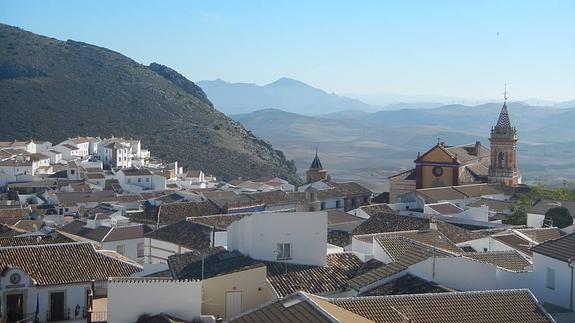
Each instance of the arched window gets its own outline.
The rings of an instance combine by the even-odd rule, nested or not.
[[[503,152],[499,152],[497,158],[497,162],[498,168],[504,168],[506,163],[505,162],[505,153]]]

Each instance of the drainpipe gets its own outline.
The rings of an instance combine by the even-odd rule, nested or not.
[[[573,299],[574,285],[573,287],[574,281],[574,269],[573,262],[574,258],[570,258],[569,261],[568,265],[571,269],[571,277],[570,296],[570,311],[573,312]]]

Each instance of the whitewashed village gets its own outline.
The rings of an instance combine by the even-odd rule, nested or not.
[[[175,161],[169,163],[156,158],[138,138],[106,138],[79,136],[55,144],[39,138],[20,138],[0,143],[0,294],[0,321],[5,322],[437,322],[567,322],[573,319],[575,239],[572,225],[559,228],[547,215],[551,208],[565,207],[575,216],[575,201],[539,200],[528,206],[526,224],[518,225],[507,223],[518,203],[517,196],[530,188],[522,184],[516,145],[519,136],[504,102],[499,116],[493,115],[493,127],[485,130],[491,142],[456,146],[441,142],[414,157],[414,168],[389,178],[390,192],[373,192],[358,183],[339,181],[329,175],[329,166],[321,163],[321,149],[313,156],[303,185],[295,185],[278,177],[238,179],[225,182],[199,169],[184,169]]]

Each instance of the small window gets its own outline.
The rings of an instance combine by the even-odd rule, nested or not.
[[[140,183],[141,182],[141,178],[138,178],[138,182]]]
[[[277,246],[277,260],[290,260],[291,258],[291,247],[290,243],[278,243]]]
[[[327,209],[326,208],[326,203],[325,202],[321,202],[321,210]]]
[[[553,290],[555,289],[555,270],[550,268],[547,268],[546,277],[546,287]]]
[[[336,203],[336,208],[341,208],[341,200],[337,200]]]
[[[117,253],[122,254],[120,255],[124,255],[125,251],[125,246],[123,245],[118,245],[116,248]]]
[[[127,183],[131,183],[131,179],[129,177],[127,180]]]
[[[148,178],[146,178],[146,182],[149,182],[151,180]]]
[[[144,243],[138,243],[137,246],[137,257],[142,258],[140,257],[144,257]]]
[[[70,170],[71,175],[74,175],[75,174],[75,170],[73,169]]]

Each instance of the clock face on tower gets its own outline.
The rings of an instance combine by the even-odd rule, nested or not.
[[[434,176],[439,177],[442,175],[443,175],[443,168],[438,166],[437,166],[433,168],[432,172]]]

